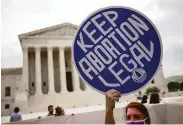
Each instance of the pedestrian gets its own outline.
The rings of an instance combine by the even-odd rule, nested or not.
[[[10,118],[10,122],[12,122],[21,121],[22,119],[22,117],[20,113],[19,112],[19,108],[17,107],[14,108],[14,113],[12,114]]]

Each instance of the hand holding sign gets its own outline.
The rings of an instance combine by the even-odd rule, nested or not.
[[[120,93],[116,90],[112,89],[110,90],[105,93],[106,97],[106,110],[108,111],[112,111],[115,107],[115,101],[119,101],[120,96],[121,98],[121,93]]]
[[[103,93],[111,89],[116,89],[122,94],[130,93],[136,91],[146,85],[153,77],[157,71],[161,63],[162,53],[162,49],[161,40],[155,26],[151,23],[147,17],[133,9],[122,7],[110,7],[99,10],[92,14],[83,22],[78,30],[74,41],[73,48],[73,59],[80,75],[89,85]]]

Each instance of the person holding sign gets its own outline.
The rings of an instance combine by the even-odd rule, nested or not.
[[[94,12],[87,17],[80,26],[76,34],[73,45],[73,61],[78,72],[83,80],[93,88],[97,91],[101,93],[106,94],[106,113],[105,124],[115,124],[113,113],[113,109],[115,108],[115,101],[119,101],[120,95],[125,95],[133,93],[140,90],[148,84],[153,78],[161,65],[163,51],[161,38],[157,29],[147,16],[140,12],[134,9],[126,7],[118,6],[112,6],[108,7],[102,8]],[[127,123],[132,124],[150,124],[150,120],[148,110],[142,103],[132,102],[126,106],[126,115]]]
[[[126,116],[127,124],[150,124],[150,119],[149,114],[147,109],[143,104],[136,102],[132,102],[130,103],[126,106],[125,111]],[[116,90],[112,89],[108,91],[107,91],[105,95],[106,95],[106,109],[105,120],[105,124],[115,124],[114,116],[113,111],[115,107],[115,101],[119,101],[119,99],[121,96],[121,94]]]

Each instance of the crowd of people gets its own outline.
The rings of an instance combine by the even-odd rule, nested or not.
[[[141,101],[142,102],[131,102],[126,106],[125,111],[125,116],[127,124],[150,124],[151,122],[151,120],[147,109],[144,104],[148,102],[147,99],[148,99],[147,95],[144,95]],[[116,90],[112,89],[108,91],[107,91],[105,95],[106,97],[106,109],[105,120],[105,124],[115,124],[114,116],[113,111],[115,107],[115,102],[118,101],[121,96],[121,94]],[[54,113],[54,109],[53,105],[49,105],[48,108],[48,115],[46,116],[60,116],[65,115],[65,112],[63,108],[59,106],[56,107]],[[22,120],[22,117],[20,113],[19,112],[19,108],[17,107],[15,107],[14,112],[11,116],[10,118],[10,122],[13,122]],[[150,100],[149,103],[151,104],[155,104],[160,102],[160,99],[158,94],[153,94],[150,96]]]
[[[49,105],[48,108],[48,115],[46,116],[51,116],[56,115],[54,116],[60,116],[65,115],[65,112],[63,108],[58,106],[55,108],[55,114],[54,113],[54,109],[53,105]]]
[[[149,105],[150,104],[155,104],[160,103],[160,99],[161,100],[158,93],[154,93],[150,95]],[[148,103],[147,99],[148,101],[148,96],[146,95],[145,94],[142,98],[141,103],[144,103],[142,104]]]
[[[53,105],[49,105],[48,108],[48,115],[46,116],[60,116],[65,115],[65,112],[63,108],[59,106],[58,105],[55,109],[55,113],[54,110],[54,109]],[[17,107],[14,108],[14,112],[10,117],[10,122],[12,122],[21,121],[22,119],[22,115],[18,112],[21,110]],[[37,117],[40,118],[42,117]]]

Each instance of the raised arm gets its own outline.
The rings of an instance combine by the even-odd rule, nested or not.
[[[115,101],[119,101],[119,99],[121,96],[121,94],[116,90],[112,89],[108,91],[107,91],[105,95],[106,95],[106,109],[105,120],[105,124],[115,124],[114,114],[113,111],[115,107]]]

